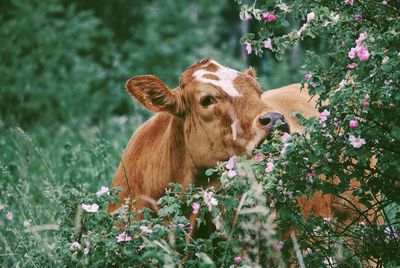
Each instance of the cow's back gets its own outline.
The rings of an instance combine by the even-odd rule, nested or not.
[[[328,194],[323,194],[319,190],[312,196],[307,198],[303,196],[298,199],[303,215],[313,214],[328,218],[337,217],[343,224],[349,224],[359,216],[357,209],[364,211],[370,222],[374,222],[377,214],[375,210],[369,210],[365,205],[361,204],[358,198],[354,196],[352,190],[347,190],[342,195],[345,199]],[[291,114],[294,112],[301,112],[305,118],[315,117],[319,118],[319,112],[315,107],[318,96],[310,96],[307,91],[306,87],[301,90],[301,84],[293,84],[284,87],[267,91],[262,94],[262,100],[268,104],[272,108],[282,113],[288,122],[292,132],[301,132],[302,128],[299,124],[296,118]],[[360,187],[360,183],[356,179],[352,179],[348,188],[356,189]],[[337,184],[340,178],[335,178],[331,180],[333,184]],[[371,159],[371,168],[375,167],[375,158]],[[351,201],[355,208],[350,207],[347,200]],[[382,218],[378,216],[378,223],[382,225]],[[326,180],[325,176],[321,177]],[[376,198],[380,198],[378,194]]]
[[[273,109],[282,113],[288,122],[292,132],[300,132],[301,128],[296,118],[291,114],[294,112],[301,112],[305,118],[314,117],[318,118],[319,114],[315,106],[317,97],[311,97],[307,92],[306,88],[301,89],[301,84],[293,84],[287,86],[276,89],[270,90],[263,93],[261,99],[266,103]]]

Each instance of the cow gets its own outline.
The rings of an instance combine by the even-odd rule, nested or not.
[[[181,74],[178,88],[171,89],[160,79],[152,75],[136,76],[128,80],[125,87],[128,92],[145,107],[156,114],[134,132],[125,150],[112,182],[112,187],[122,187],[119,203],[110,203],[108,209],[111,214],[128,199],[135,199],[133,212],[138,213],[143,207],[154,207],[154,201],[159,199],[171,183],[179,183],[185,188],[190,184],[204,186],[208,184],[208,179],[204,174],[205,170],[236,155],[251,154],[254,149],[270,136],[276,125],[284,132],[300,132],[302,128],[296,118],[290,115],[294,112],[300,112],[307,118],[320,116],[316,106],[316,99],[309,96],[306,89],[302,90],[300,83],[262,93],[254,71],[251,67],[243,72],[226,67],[212,59],[208,58],[195,63]],[[301,196],[298,200],[304,215],[313,214],[329,218],[340,216],[350,222],[354,217],[347,215],[350,207],[331,195],[325,195],[318,192],[309,199]],[[353,181],[352,186],[359,187],[359,182]],[[351,198],[351,191],[344,193]]]
[[[208,182],[204,175],[204,170],[215,166],[218,162],[227,160],[234,155],[249,154],[270,135],[278,120],[282,131],[289,132],[289,124],[297,125],[290,121],[286,121],[286,117],[274,107],[261,99],[262,93],[254,71],[250,68],[243,72],[238,71],[224,66],[213,59],[209,58],[199,61],[191,66],[180,75],[179,86],[172,90],[158,77],[151,75],[136,76],[128,80],[125,87],[128,92],[147,109],[157,113],[138,128],[132,136],[125,150],[112,182],[112,187],[123,187],[120,196],[120,203],[109,203],[109,213],[113,212],[128,198],[136,199],[135,206],[135,211],[151,206],[151,200],[157,200],[165,193],[165,189],[173,182],[178,183],[186,187],[190,184],[203,185]]]

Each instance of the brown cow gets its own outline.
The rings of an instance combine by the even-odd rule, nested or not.
[[[210,58],[191,65],[181,76],[179,86],[171,91],[158,77],[147,75],[134,77],[127,81],[126,86],[127,91],[148,109],[157,113],[139,128],[132,136],[125,151],[112,183],[112,187],[122,187],[119,204],[109,204],[109,212],[115,211],[126,198],[136,199],[135,205],[136,211],[151,205],[148,201],[160,199],[170,182],[177,182],[185,187],[190,184],[203,185],[207,183],[203,174],[205,169],[214,166],[220,161],[228,160],[231,156],[249,153],[267,137],[278,120],[284,121],[283,131],[287,131],[300,132],[301,128],[295,117],[291,116],[292,112],[302,112],[305,117],[318,117],[319,113],[315,108],[315,100],[308,95],[307,90],[300,90],[300,85],[296,84],[262,93],[254,72],[251,68],[242,73],[223,66]],[[304,214],[312,213],[325,217],[342,217],[347,205],[330,195],[323,195],[319,191],[311,199],[298,198]],[[351,191],[345,194],[351,199]],[[360,210],[366,208],[359,203]],[[354,217],[343,217],[348,221]]]
[[[261,91],[253,70],[249,69],[244,72],[240,72],[226,67],[211,59],[205,59],[189,67],[180,77],[180,85],[171,91],[164,82],[152,75],[137,76],[128,80],[126,84],[126,90],[149,110],[157,113],[140,127],[133,135],[125,151],[112,183],[112,187],[123,187],[120,204],[110,204],[109,212],[115,211],[127,197],[137,199],[135,206],[137,210],[150,205],[148,200],[157,200],[162,196],[169,184],[173,182],[180,183],[185,187],[191,183],[199,185],[204,184],[202,170],[216,165],[218,161],[228,160],[231,156],[249,153],[267,137],[278,120],[285,122],[284,117],[272,107],[261,100]],[[288,131],[288,124],[281,125],[283,131]]]

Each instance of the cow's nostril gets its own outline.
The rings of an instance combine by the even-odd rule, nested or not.
[[[261,125],[266,126],[272,121],[271,117],[267,116],[261,116],[260,118],[259,116],[259,121]]]

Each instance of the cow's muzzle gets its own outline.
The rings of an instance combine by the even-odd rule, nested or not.
[[[282,114],[277,112],[273,112],[262,115],[258,119],[258,124],[267,129],[268,129],[269,133],[276,129],[282,132],[285,132],[290,133],[290,128],[287,122]]]

